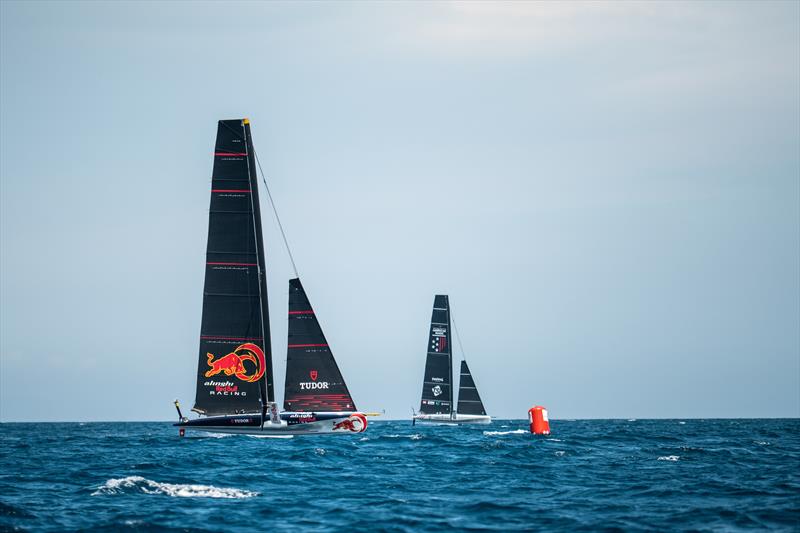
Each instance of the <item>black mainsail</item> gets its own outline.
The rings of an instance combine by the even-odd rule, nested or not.
[[[449,300],[447,295],[436,295],[434,300],[427,351],[427,356],[420,409],[420,413],[427,414],[451,414],[453,406],[452,375],[452,361]]]
[[[289,308],[287,360],[284,409],[288,411],[328,411],[333,412],[354,411],[356,408],[313,309],[300,281],[296,278],[289,281]]]
[[[465,360],[461,360],[459,391],[457,409],[458,414],[486,415],[485,409],[482,402],[467,364]]]
[[[201,331],[196,396],[194,410],[202,414],[211,415],[261,411],[261,405],[274,400],[274,394],[265,264],[255,160],[248,119],[219,121],[214,154]]]

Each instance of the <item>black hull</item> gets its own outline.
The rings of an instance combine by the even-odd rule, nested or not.
[[[185,429],[213,432],[260,435],[289,435],[339,433],[345,434],[362,432],[366,430],[367,424],[366,416],[356,412],[284,412],[279,415],[280,423],[271,423],[268,419],[262,427],[261,415],[257,413],[206,417],[178,422],[173,426]]]

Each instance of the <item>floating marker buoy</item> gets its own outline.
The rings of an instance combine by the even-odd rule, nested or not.
[[[539,434],[548,435],[550,431],[548,415],[546,408],[541,406],[534,406],[528,412],[530,425],[530,432],[534,434]]]

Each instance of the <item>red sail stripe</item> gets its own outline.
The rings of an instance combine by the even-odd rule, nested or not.
[[[289,343],[288,348],[294,348],[313,347],[328,347],[328,344],[290,344]]]
[[[217,156],[247,156],[247,153],[237,153],[219,152],[215,152],[214,155]]]
[[[219,262],[207,262],[207,265],[213,265],[234,266],[257,266],[257,263],[241,263]]]
[[[252,191],[250,190],[228,189],[212,189],[211,193],[249,193]]]
[[[288,313],[289,315],[306,314],[314,314],[314,311],[312,310],[304,310],[300,311],[289,311]]]
[[[237,341],[256,340],[262,340],[262,337],[233,337],[227,336],[205,335],[201,335],[200,338],[203,339],[220,339]]]
[[[320,394],[306,393],[308,394],[296,394],[292,397],[343,397],[349,397],[349,395],[347,394],[342,393]]]

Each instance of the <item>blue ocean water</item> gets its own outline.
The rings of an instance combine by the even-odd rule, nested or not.
[[[373,422],[365,434],[298,437],[288,440],[202,434],[180,438],[168,423],[114,423],[0,424],[0,530],[63,531],[67,530],[132,531],[330,531],[553,530],[642,529],[675,530],[800,529],[800,420],[630,420],[552,421],[550,437],[531,436],[524,421],[496,421],[490,426],[411,426],[410,422]]]

